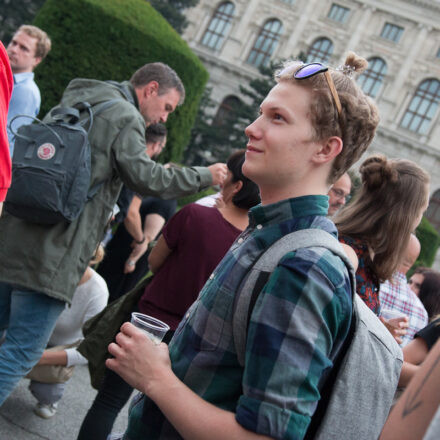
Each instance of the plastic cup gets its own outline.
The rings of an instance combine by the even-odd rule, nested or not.
[[[406,317],[407,315],[406,316],[403,312],[393,309],[382,309],[380,315],[382,317],[388,320],[393,319]]]
[[[155,345],[159,345],[167,332],[170,328],[167,324],[151,316],[136,312],[133,312],[131,316],[131,323],[146,333]]]

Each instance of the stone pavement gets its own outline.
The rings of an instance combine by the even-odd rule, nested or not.
[[[74,371],[74,375],[67,384],[64,396],[59,404],[57,413],[53,418],[46,420],[34,415],[33,410],[36,401],[28,389],[29,380],[23,379],[18,386],[0,409],[0,440],[76,440],[79,429],[83,419],[95,396],[96,392],[90,385],[87,366],[77,366]],[[127,424],[128,403],[119,415],[112,431],[117,432],[124,431]]]

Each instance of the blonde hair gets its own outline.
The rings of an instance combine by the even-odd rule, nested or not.
[[[390,279],[402,260],[407,248],[416,219],[427,204],[429,195],[429,176],[427,172],[410,160],[388,159],[382,155],[374,155],[364,161],[360,168],[362,184],[353,201],[339,212],[334,220],[340,234],[359,239],[369,246],[374,253],[372,264],[374,272],[381,282]]]
[[[20,32],[24,32],[29,36],[37,40],[35,56],[44,59],[50,51],[51,47],[51,41],[46,32],[35,26],[31,25],[21,25],[16,32],[16,33]]]
[[[303,64],[298,61],[291,61],[286,63],[281,70],[275,73],[275,81],[280,82],[289,81],[312,90],[312,98],[310,114],[315,140],[322,140],[334,136],[339,136],[343,142],[343,148],[341,152],[335,159],[328,179],[328,183],[333,183],[340,177],[360,158],[372,141],[379,121],[378,109],[372,99],[365,94],[351,77],[352,72],[360,73],[369,65],[366,60],[351,52],[347,55],[344,65],[339,70],[329,69],[332,78],[341,103],[342,110],[339,116],[328,84],[324,75],[318,74],[306,79],[296,80],[292,73],[297,71]],[[288,69],[291,65],[293,69]]]

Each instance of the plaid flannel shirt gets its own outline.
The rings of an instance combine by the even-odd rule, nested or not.
[[[387,281],[381,285],[379,295],[380,299],[381,309],[391,309],[401,312],[409,317],[409,326],[406,335],[402,337],[402,347],[412,341],[416,333],[428,324],[428,314],[422,303],[415,293],[411,290],[403,273],[397,271],[393,276],[392,281]]]
[[[273,438],[298,440],[304,437],[320,396],[320,383],[332,365],[331,356],[342,344],[349,330],[352,310],[351,288],[348,273],[342,261],[328,250],[321,248],[310,248],[288,253],[277,266],[257,299],[248,327],[245,367],[241,367],[237,360],[232,333],[232,316],[235,296],[243,279],[253,262],[273,243],[282,236],[296,230],[310,228],[323,229],[337,236],[336,227],[326,216],[328,205],[327,196],[305,196],[251,209],[249,227],[236,241],[212,274],[202,290],[197,301],[190,308],[179,326],[169,347],[173,371],[193,391],[207,401],[221,408],[235,413],[237,422],[247,429]],[[182,438],[151,400],[143,396],[132,408],[124,440],[177,439]]]

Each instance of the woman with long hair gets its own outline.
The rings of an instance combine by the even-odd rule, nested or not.
[[[429,191],[429,174],[411,160],[389,159],[382,155],[375,155],[365,160],[360,168],[362,185],[354,200],[336,216],[335,221],[340,237],[340,241],[352,247],[358,256],[359,264],[356,274],[357,292],[368,306],[377,316],[380,312],[379,293],[379,284],[390,278],[397,268],[406,250],[411,234],[417,227],[428,205]]]

